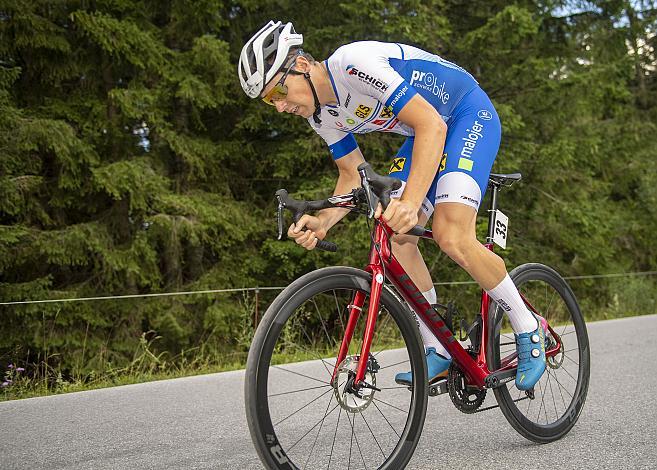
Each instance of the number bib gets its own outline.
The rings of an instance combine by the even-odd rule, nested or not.
[[[508,217],[501,212],[500,210],[496,210],[495,214],[494,229],[493,242],[502,248],[502,249],[506,249],[507,236],[508,232]]]

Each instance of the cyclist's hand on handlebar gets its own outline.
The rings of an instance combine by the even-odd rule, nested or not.
[[[296,243],[302,246],[308,250],[312,250],[316,247],[318,240],[322,240],[326,236],[326,232],[320,219],[314,216],[306,214],[301,217],[297,223],[290,226],[287,233],[288,237],[294,239]]]
[[[418,209],[414,207],[411,203],[396,198],[391,200],[390,203],[383,214],[384,219],[393,231],[400,234],[406,233],[416,225],[418,221]],[[375,218],[379,218],[381,215],[381,206],[380,203],[375,214]]]

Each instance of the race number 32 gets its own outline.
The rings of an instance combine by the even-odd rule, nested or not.
[[[493,239],[494,243],[495,243],[503,249],[506,249],[506,245],[508,233],[508,217],[501,212],[500,210],[496,210],[493,232],[494,232]]]

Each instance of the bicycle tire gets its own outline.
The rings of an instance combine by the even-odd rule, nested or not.
[[[528,417],[531,404],[534,400],[530,401],[526,412],[522,412],[525,406],[517,404],[528,398],[518,391],[518,398],[514,400],[512,393],[515,386],[513,381],[494,389],[494,394],[505,417],[514,429],[527,439],[539,443],[552,442],[561,438],[570,431],[577,421],[582,410],[587,396],[590,372],[590,349],[586,325],[575,296],[569,285],[553,268],[537,263],[530,263],[519,266],[509,273],[520,292],[529,291],[534,294],[534,300],[525,293],[528,302],[532,303],[553,327],[551,319],[542,314],[550,315],[550,309],[560,308],[562,315],[566,310],[572,321],[573,331],[566,332],[569,325],[555,327],[562,330],[561,340],[566,345],[566,336],[575,333],[577,340],[577,348],[570,349],[562,348],[562,352],[555,356],[560,358],[560,365],[556,359],[550,362],[555,367],[549,366],[534,389],[542,394],[542,403],[539,407],[537,422]],[[488,313],[491,327],[488,332],[487,360],[491,371],[499,368],[501,359],[500,345],[510,343],[501,343],[501,328],[504,312],[492,301]],[[562,375],[565,385],[571,384],[575,377],[565,368],[575,361],[565,353],[576,350],[578,359],[576,384],[572,388],[569,404],[566,406],[566,398],[570,392],[556,377],[559,370],[563,368],[567,375]],[[548,410],[553,404],[544,402],[549,388],[552,393],[556,420],[549,423]],[[545,294],[547,306],[544,313],[534,302],[541,303],[543,295],[540,282],[545,285]],[[557,294],[563,303],[563,307],[556,307],[555,301]],[[559,397],[563,403],[563,412],[559,412],[557,404]],[[545,414],[545,424],[541,424],[541,406]],[[558,323],[556,314],[553,321]],[[554,387],[550,380],[555,379]],[[554,392],[555,388],[559,395]]]
[[[297,469],[300,462],[294,462],[277,435],[270,413],[268,390],[268,378],[272,365],[273,350],[286,324],[300,306],[315,296],[333,290],[348,289],[369,294],[372,276],[364,271],[347,267],[330,267],[317,270],[300,277],[279,294],[264,315],[257,329],[248,355],[244,390],[247,421],[253,442],[259,456],[266,468],[277,469]],[[424,352],[417,325],[411,313],[405,308],[391,288],[384,284],[380,302],[397,324],[406,343],[408,354],[414,373],[414,379],[418,379],[423,386],[412,388],[411,393],[404,389],[404,393],[411,396],[408,418],[396,446],[390,454],[378,468],[398,470],[405,467],[412,456],[421,434],[426,412],[428,395]],[[354,413],[352,429],[352,438],[356,418]]]

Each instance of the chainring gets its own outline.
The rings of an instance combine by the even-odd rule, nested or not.
[[[482,405],[486,395],[486,389],[479,389],[474,387],[468,386],[467,379],[461,370],[452,363],[449,369],[447,384],[449,395],[453,403],[458,410],[464,413],[469,414],[476,412],[478,408]]]

